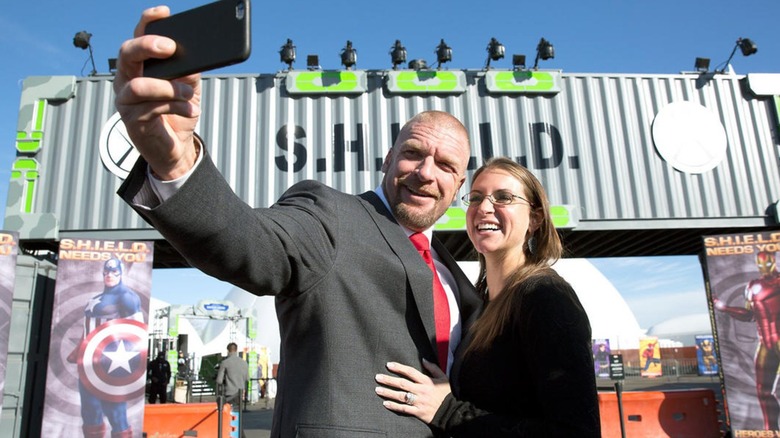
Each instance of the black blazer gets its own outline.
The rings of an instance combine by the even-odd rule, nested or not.
[[[430,270],[376,194],[370,191],[355,197],[310,180],[293,185],[271,208],[252,209],[235,195],[207,155],[182,188],[166,202],[146,209],[138,205],[138,193],[149,193],[145,162],[140,160],[118,193],[166,238],[194,267],[257,295],[274,295],[281,336],[280,364],[272,436],[277,437],[421,437],[433,435],[427,425],[414,418],[397,415],[385,409],[374,391],[376,373],[386,372],[385,362],[396,361],[421,368],[421,358],[437,363]],[[482,305],[472,285],[440,242],[434,238],[433,246],[456,279],[464,336]]]

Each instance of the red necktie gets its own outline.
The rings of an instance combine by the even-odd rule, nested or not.
[[[431,255],[429,242],[426,236],[421,233],[415,233],[410,236],[410,239],[432,272],[433,276],[433,294],[435,325],[439,364],[444,372],[446,372],[449,351],[450,317],[448,301],[446,293],[440,281]]]

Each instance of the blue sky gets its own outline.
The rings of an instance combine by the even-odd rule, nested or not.
[[[423,2],[404,0],[389,2],[320,1],[260,2],[253,3],[253,51],[249,60],[226,71],[238,73],[271,73],[284,68],[277,53],[288,37],[297,45],[298,60],[293,67],[304,68],[306,54],[317,54],[324,69],[339,69],[339,53],[349,39],[358,52],[357,69],[390,69],[389,50],[397,38],[406,47],[409,59],[421,58],[434,65],[436,47],[443,38],[453,51],[453,59],[446,68],[480,69],[485,65],[487,44],[493,36],[506,46],[507,59],[490,62],[494,68],[509,68],[512,54],[522,53],[532,65],[537,41],[543,36],[555,46],[555,58],[541,63],[540,67],[573,72],[666,74],[692,70],[695,57],[711,58],[711,69],[722,67],[739,37],[749,37],[758,45],[758,53],[748,58],[736,53],[731,64],[737,73],[780,73],[780,41],[776,31],[780,2],[769,0],[656,1],[608,0],[590,2],[563,0],[546,4],[503,0],[491,2],[441,1]],[[84,0],[43,0],[35,2],[5,2],[0,10],[0,51],[3,61],[0,70],[0,205],[5,205],[11,164],[15,156],[14,143],[22,83],[26,77],[41,75],[87,75],[92,69],[87,52],[72,46],[73,34],[84,29],[92,34],[94,59],[98,72],[107,72],[107,59],[116,56],[121,42],[130,37],[142,10],[160,3],[145,0],[129,1]],[[598,259],[593,262],[621,291],[644,328],[686,308],[706,310],[701,270],[696,256],[617,259]],[[187,304],[201,297],[222,298],[232,287],[189,270],[155,272],[153,293],[166,301]],[[182,0],[169,3],[174,13],[207,3],[203,1]]]
[[[642,328],[646,329],[664,320],[695,313],[704,313],[708,312],[702,269],[697,256],[665,256],[657,257],[594,258],[588,260],[607,277],[626,300]]]

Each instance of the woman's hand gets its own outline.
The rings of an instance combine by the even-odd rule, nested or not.
[[[434,364],[423,359],[423,365],[432,377],[430,377],[409,366],[393,362],[387,363],[387,369],[401,377],[380,374],[376,375],[375,380],[382,385],[375,388],[376,394],[385,399],[383,405],[388,409],[395,412],[411,415],[416,417],[427,424],[431,422],[444,399],[451,391],[448,379],[445,373]]]

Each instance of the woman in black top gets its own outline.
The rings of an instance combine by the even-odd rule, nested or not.
[[[463,199],[467,206],[467,232],[479,255],[480,269],[477,288],[486,301],[485,309],[461,348],[463,359],[450,373],[459,380],[459,393],[453,395],[446,376],[436,365],[423,361],[430,377],[409,366],[390,362],[387,368],[396,375],[377,375],[377,394],[385,399],[384,404],[389,410],[414,416],[428,424],[438,434],[457,437],[490,436],[600,437],[600,420],[591,346],[591,331],[588,318],[572,287],[549,266],[562,256],[562,245],[551,219],[548,199],[540,182],[525,168],[507,158],[497,158],[490,161],[474,173],[471,191]]]

